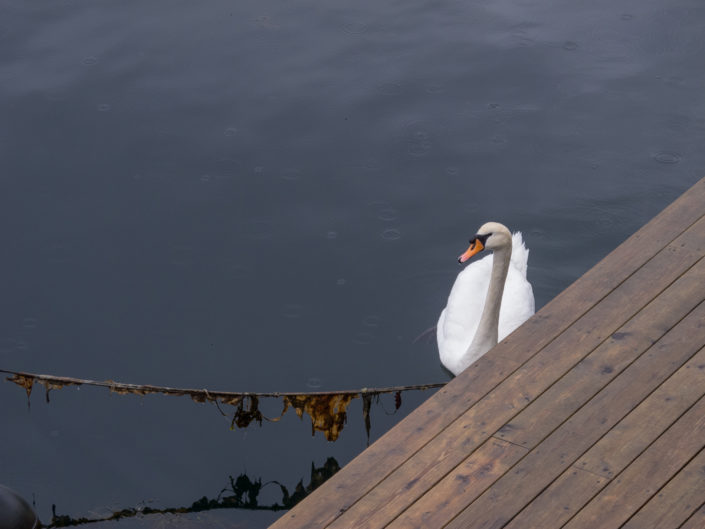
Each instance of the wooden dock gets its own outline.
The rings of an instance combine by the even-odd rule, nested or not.
[[[703,179],[542,309],[514,333],[444,387],[273,525],[274,529],[349,528],[564,528],[697,529],[705,527],[705,236],[705,183]]]

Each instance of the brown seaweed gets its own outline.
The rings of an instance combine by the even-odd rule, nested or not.
[[[28,405],[34,383],[42,384],[46,390],[46,400],[49,401],[49,391],[72,385],[79,386],[84,385],[108,388],[113,393],[120,395],[136,395],[161,394],[179,396],[188,396],[197,403],[213,402],[224,415],[220,405],[228,405],[235,408],[232,415],[231,428],[245,428],[254,422],[261,425],[263,421],[276,422],[282,418],[289,408],[293,408],[300,419],[306,414],[310,417],[313,436],[317,430],[322,432],[328,441],[336,441],[347,420],[347,407],[353,399],[361,398],[363,405],[363,418],[368,438],[370,431],[370,411],[372,400],[378,401],[381,394],[394,393],[395,411],[401,406],[401,395],[402,391],[421,390],[442,387],[443,383],[371,389],[365,388],[358,390],[322,392],[306,392],[302,393],[288,392],[257,393],[245,392],[241,393],[196,389],[122,383],[111,380],[101,381],[22,372],[0,369],[1,372],[11,375],[6,379],[24,388],[27,393]],[[280,416],[271,418],[264,416],[258,407],[262,398],[276,398],[281,399],[283,406]]]

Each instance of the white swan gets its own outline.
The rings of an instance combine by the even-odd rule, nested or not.
[[[455,375],[460,373],[535,313],[535,307],[532,287],[526,278],[528,254],[520,232],[513,234],[503,225],[492,221],[483,225],[470,241],[470,248],[457,259],[462,263],[485,248],[493,253],[469,265],[459,273],[450,293],[447,305],[441,313],[437,327],[437,338],[440,358],[443,365]]]

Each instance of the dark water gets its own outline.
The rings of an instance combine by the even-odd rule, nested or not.
[[[539,308],[705,174],[705,5],[701,0],[493,1],[316,2],[40,1],[0,0],[0,368],[100,379],[237,391],[298,391],[382,386],[445,381],[433,344],[411,344],[414,337],[435,323],[458,269],[455,258],[481,223],[495,219],[523,232],[530,250],[529,273]],[[351,403],[349,422],[336,444],[310,434],[310,424],[289,414],[279,423],[233,431],[215,408],[182,398],[118,396],[92,388],[55,390],[49,405],[37,389],[29,412],[23,389],[1,382],[0,480],[34,502],[42,520],[50,520],[52,503],[60,514],[91,517],[142,505],[163,508],[187,505],[204,496],[214,498],[239,473],[292,487],[332,456],[342,465],[366,446],[359,401]],[[262,527],[280,514],[233,510],[124,520],[118,526]],[[406,393],[402,409],[394,416],[392,400],[372,410],[372,440],[430,395]],[[262,490],[264,504],[281,499],[276,484]]]

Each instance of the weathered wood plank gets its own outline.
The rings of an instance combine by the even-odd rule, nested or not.
[[[705,451],[702,451],[692,460],[624,525],[622,529],[676,529],[688,519],[696,510],[705,497]]]
[[[526,449],[501,440],[491,438],[458,466],[452,478],[443,480],[428,494],[424,496],[409,509],[387,526],[390,529],[397,529],[413,527],[422,527],[426,528],[439,527],[446,521],[443,515],[444,511],[457,511],[465,505],[468,498],[476,497],[521,458],[527,453]]]
[[[702,529],[705,525],[705,504],[703,504],[679,529]]]
[[[532,399],[532,395],[539,394],[579,361],[608,336],[619,328],[620,323],[629,318],[665,289],[697,259],[697,255],[682,247],[667,247],[632,277],[621,285],[596,307],[524,366],[425,446],[413,458],[401,465],[384,480],[372,493],[365,496],[330,525],[331,529],[354,525],[361,528],[382,527],[432,487],[516,413],[522,410]],[[689,307],[684,307],[675,321],[686,313],[705,293],[705,260],[693,272],[676,282],[675,292],[696,299]],[[663,311],[663,306],[657,304],[651,320],[663,315],[669,323],[674,315]],[[655,338],[650,336],[644,345],[650,345]]]
[[[701,325],[705,317],[705,301],[675,327],[579,410],[544,440],[487,491],[454,519],[447,527],[468,529],[506,524],[581,455],[649,394],[699,350],[702,345]]]
[[[508,423],[499,430],[498,437],[520,445],[532,447],[586,402],[644,351],[659,339],[705,298],[705,259],[701,261],[621,327],[605,341]],[[615,297],[615,303],[620,303],[619,297]]]
[[[689,361],[623,420],[613,428],[594,446],[575,463],[577,467],[605,477],[612,478],[634,459],[696,401],[705,394],[705,349],[702,349]],[[701,333],[705,327],[700,327]]]
[[[522,362],[551,341],[659,251],[664,246],[692,225],[702,214],[701,206],[705,199],[705,179],[703,179],[589,271],[501,344],[449,384],[376,442],[363,454],[355,459],[310,497],[281,518],[273,527],[292,529],[307,527],[323,527],[346,510],[397,467],[420,449],[441,430],[504,379]]]
[[[575,467],[570,467],[565,471],[540,495],[507,524],[503,529],[532,529],[555,528],[561,527],[576,512],[593,496],[599,492],[610,480]]]
[[[501,424],[503,414],[511,415],[512,411],[502,406],[502,398],[493,393],[481,401],[486,404],[472,407],[464,416],[465,421],[461,423],[457,421],[430,443],[425,446],[412,458],[400,466],[380,484],[330,525],[330,529],[353,527],[357,529],[368,529],[385,526],[455,467],[477,448],[484,443]]]
[[[569,468],[510,522],[504,529],[518,529],[548,527],[550,522],[557,527],[566,522],[606,485],[613,476],[620,472],[687,410],[705,394],[705,348],[703,348],[682,367],[660,386],[581,457],[574,466]],[[583,468],[589,471],[575,475],[575,471]]]
[[[696,454],[705,447],[705,398],[704,396],[628,467],[611,481],[604,489],[566,524],[565,529],[591,529],[597,527],[608,529],[620,527],[665,484]]]

